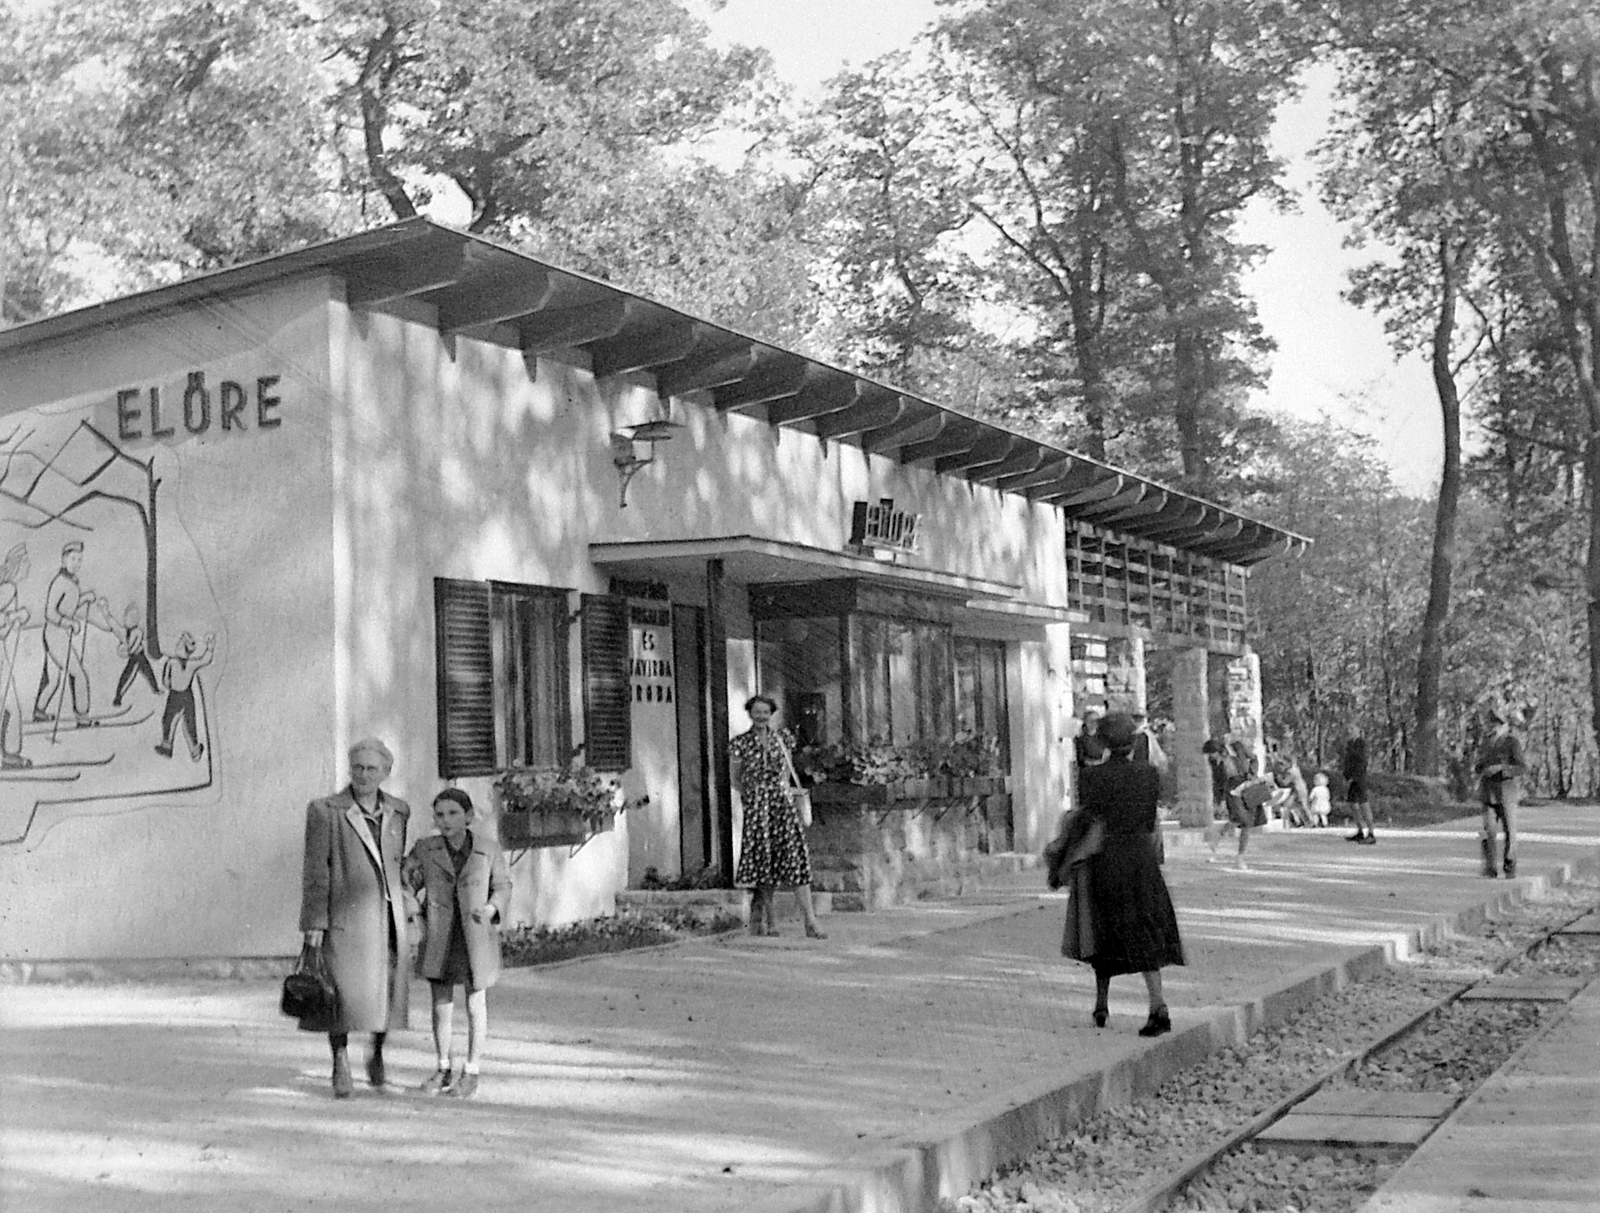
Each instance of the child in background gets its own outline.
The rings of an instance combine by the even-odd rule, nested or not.
[[[474,809],[467,792],[448,787],[439,793],[432,805],[437,834],[418,840],[405,860],[402,873],[406,884],[420,899],[427,923],[420,949],[418,972],[431,983],[433,1032],[437,1061],[436,1070],[420,1087],[425,1094],[470,1098],[477,1090],[480,1071],[480,1051],[487,1036],[487,990],[497,981],[501,960],[498,926],[508,912],[511,886],[505,860],[495,838],[477,838],[469,827]],[[451,1055],[454,994],[457,985],[465,986],[468,1018],[467,1058],[460,1074],[454,1073]]]
[[[1328,827],[1331,808],[1331,796],[1327,774],[1319,771],[1314,776],[1314,784],[1309,793],[1309,813],[1313,827]]]

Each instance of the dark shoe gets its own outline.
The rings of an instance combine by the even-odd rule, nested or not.
[[[436,1096],[442,1093],[449,1093],[451,1086],[451,1072],[447,1069],[442,1068],[437,1070],[422,1083],[419,1088],[422,1094],[429,1096]]]
[[[473,1097],[478,1089],[479,1075],[463,1070],[456,1078],[447,1093],[452,1096],[465,1099]]]
[[[382,1054],[372,1054],[368,1059],[366,1065],[366,1071],[370,1084],[375,1087],[382,1087],[386,1085],[386,1071],[385,1062]]]
[[[814,924],[807,924],[805,928],[805,933],[807,938],[818,940],[826,940],[829,936]]]
[[[346,1053],[337,1053],[333,1059],[332,1082],[334,1096],[339,1099],[348,1098],[353,1094],[353,1080]]]
[[[1482,860],[1482,874],[1488,878],[1494,878],[1499,875],[1497,845],[1494,839],[1480,838],[1480,845]]]
[[[1346,837],[1346,841],[1359,843],[1363,841],[1366,836],[1364,831],[1359,830],[1355,833]]]
[[[1170,1032],[1172,1026],[1167,1008],[1163,1006],[1152,1010],[1145,1025],[1139,1029],[1138,1034],[1143,1037],[1156,1037]]]
[[[1503,874],[1505,878],[1510,879],[1515,878],[1516,874],[1517,864],[1515,857],[1511,855],[1507,855],[1503,862]]]
[[[1094,1025],[1097,1028],[1104,1028],[1107,1022],[1108,1016],[1107,1008],[1103,1007],[1095,1007],[1092,1014]]]
[[[1369,833],[1360,840],[1362,845],[1376,845],[1377,841],[1374,834]]]
[[[173,748],[164,744],[158,744],[154,747],[154,751],[170,759],[173,755]]]

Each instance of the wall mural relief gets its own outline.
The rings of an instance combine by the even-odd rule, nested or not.
[[[207,683],[216,674],[218,609],[196,547],[174,511],[180,462],[176,451],[130,423],[132,391],[124,391],[107,412],[106,402],[74,403],[0,417],[0,846],[34,845],[53,824],[67,817],[123,811],[149,804],[152,798],[200,792],[215,785],[215,725],[207,700]],[[201,425],[204,376],[192,372],[180,417]],[[136,394],[149,408],[149,426],[160,440],[159,388]]]

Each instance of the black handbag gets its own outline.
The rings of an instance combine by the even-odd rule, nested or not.
[[[284,978],[280,1000],[280,1010],[286,1016],[304,1021],[329,1022],[337,1018],[337,991],[327,974],[321,948],[308,944],[304,945],[294,970]]]

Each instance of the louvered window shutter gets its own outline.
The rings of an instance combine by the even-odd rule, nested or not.
[[[618,596],[582,595],[580,634],[583,666],[586,760],[589,766],[602,771],[624,771],[631,765],[631,698],[629,668],[629,624],[627,600]]]
[[[489,584],[482,582],[438,578],[434,579],[436,638],[439,775],[444,778],[489,774],[496,770],[494,679]]]

